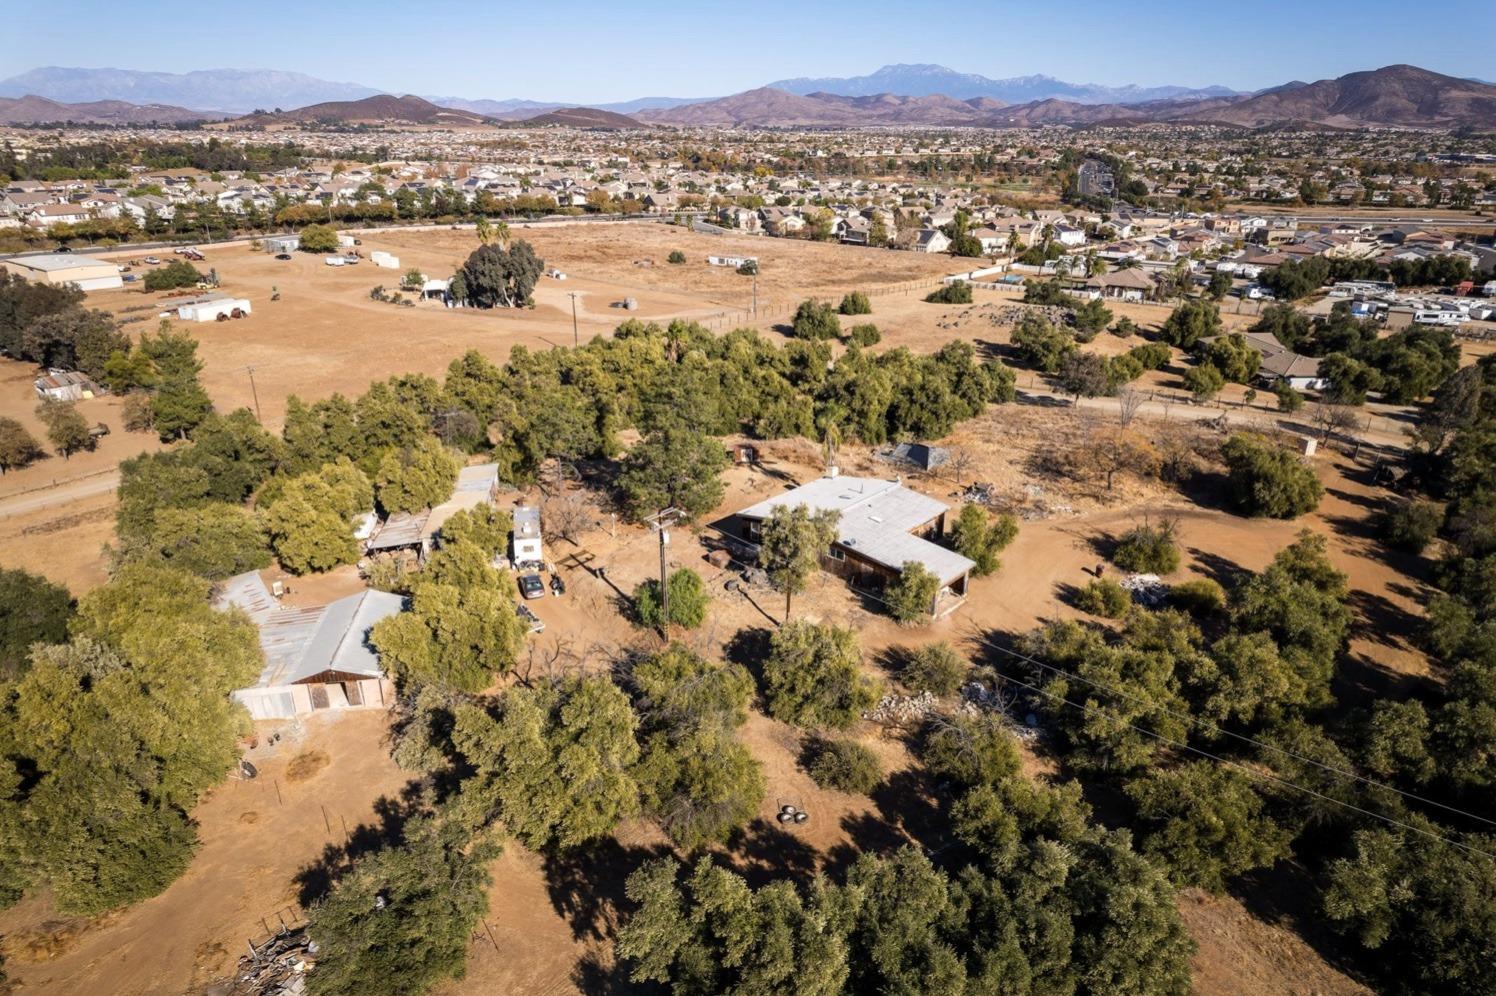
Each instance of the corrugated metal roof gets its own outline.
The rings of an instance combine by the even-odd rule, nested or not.
[[[398,512],[389,516],[382,527],[366,545],[366,549],[370,552],[407,546],[418,545],[422,539],[422,531],[430,513],[426,512],[414,513]]]
[[[233,604],[245,610],[257,625],[265,664],[254,687],[267,688],[292,684],[329,670],[375,677],[382,676],[376,653],[368,643],[368,632],[379,621],[403,610],[404,600],[399,595],[370,590],[345,597],[324,607],[300,608],[279,605],[269,593],[257,572],[249,572],[226,580],[217,602],[220,609]]]

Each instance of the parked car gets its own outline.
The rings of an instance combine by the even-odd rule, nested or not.
[[[126,274],[121,277],[123,282],[135,282],[139,279],[133,274]]]
[[[144,258],[144,263],[150,265],[157,265],[161,262],[157,257],[149,256]]]
[[[538,574],[526,574],[519,577],[518,582],[520,592],[525,599],[533,599],[543,597],[545,593],[545,588]]]
[[[274,258],[281,261],[288,261],[292,259],[292,256],[288,253],[278,253]]]

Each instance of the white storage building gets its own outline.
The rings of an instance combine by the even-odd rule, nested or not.
[[[233,317],[236,310],[240,313],[239,317],[250,314],[252,310],[249,300],[219,293],[215,293],[180,302],[176,308],[178,319],[185,321],[208,322],[218,320],[220,315]]]
[[[65,253],[52,253],[6,259],[0,262],[9,271],[34,282],[56,285],[73,284],[85,292],[122,287],[123,283],[118,267],[114,263],[85,256]]]

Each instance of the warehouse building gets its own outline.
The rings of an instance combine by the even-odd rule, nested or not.
[[[124,284],[117,266],[110,262],[89,257],[65,253],[54,253],[10,258],[0,261],[8,271],[34,282],[56,285],[72,284],[85,292],[117,288]]]

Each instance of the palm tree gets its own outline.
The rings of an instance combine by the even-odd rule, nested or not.
[[[1013,262],[1016,256],[1018,248],[1021,244],[1021,240],[1016,229],[1012,229],[1007,239],[1006,245],[1008,256],[1007,268],[1010,269]]]
[[[507,222],[500,221],[493,227],[493,235],[497,242],[502,246],[507,247],[511,237],[510,232],[510,228]]]
[[[488,218],[480,215],[476,223],[475,230],[477,238],[481,245],[488,245],[493,238],[494,234],[493,227]]]

